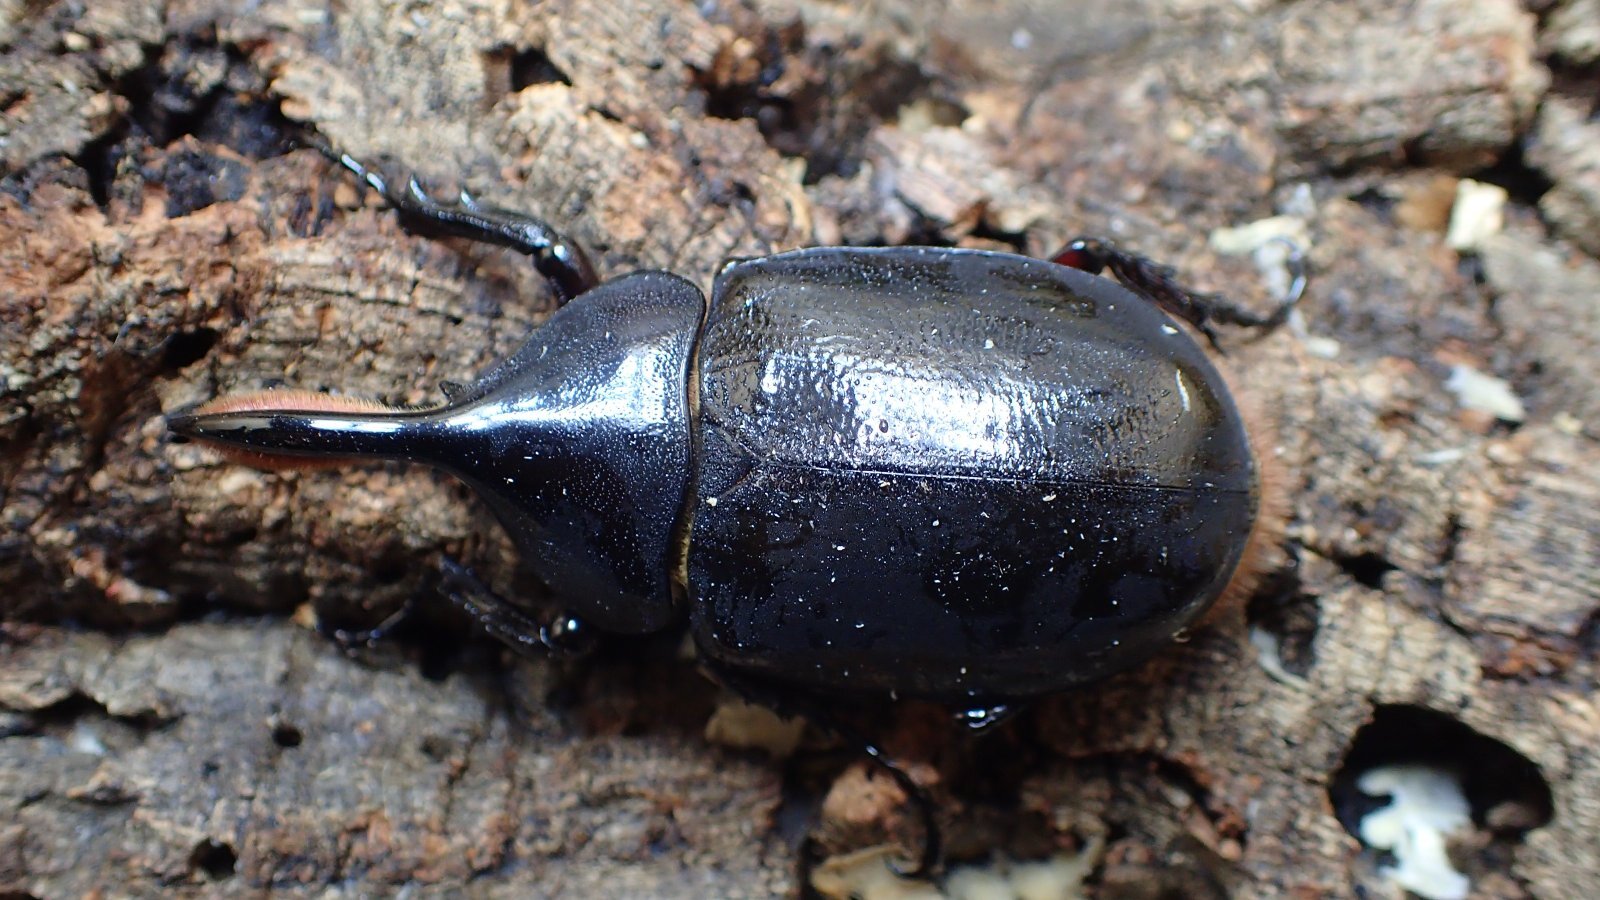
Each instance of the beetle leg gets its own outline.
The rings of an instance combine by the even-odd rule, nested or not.
[[[907,870],[891,862],[890,866],[899,877],[911,879],[932,879],[942,867],[942,832],[937,821],[937,808],[929,791],[914,780],[906,770],[874,743],[841,722],[810,695],[784,689],[719,666],[706,666],[716,681],[748,702],[767,707],[785,718],[802,717],[812,724],[834,734],[847,744],[852,745],[891,776],[916,810],[923,827],[923,842],[916,865]]]
[[[361,648],[372,649],[379,643],[389,637],[390,633],[413,615],[415,611],[415,598],[409,596],[398,608],[377,624],[369,628],[356,630],[337,628],[325,631],[319,626],[319,630],[332,639],[345,653],[350,654]]]
[[[413,175],[400,189],[382,175],[350,156],[324,145],[317,148],[358,177],[380,195],[396,210],[406,230],[432,236],[457,236],[511,248],[530,257],[552,288],[560,305],[599,284],[594,270],[581,246],[538,217],[481,204],[463,190],[457,203],[444,203],[431,197]]]
[[[581,655],[593,648],[591,629],[579,619],[565,614],[549,624],[540,624],[511,602],[494,591],[472,571],[454,559],[443,557],[440,563],[440,590],[455,606],[463,611],[484,631],[521,655],[532,658]]]
[[[934,877],[942,864],[942,834],[936,819],[936,808],[930,793],[913,779],[906,770],[874,744],[857,737],[855,741],[861,750],[874,762],[889,773],[916,808],[924,828],[923,845],[916,866],[908,870],[891,862],[890,867],[900,877],[911,879],[926,879]],[[839,734],[848,742],[853,736],[847,731]]]
[[[986,734],[1000,724],[1013,718],[1023,707],[1019,705],[1002,703],[959,710],[955,716],[958,723],[964,726],[973,734]]]
[[[1081,237],[1070,241],[1050,259],[1056,263],[1098,274],[1109,270],[1121,282],[1143,298],[1155,303],[1170,314],[1189,322],[1208,339],[1214,349],[1221,350],[1211,323],[1216,322],[1242,327],[1270,330],[1282,325],[1304,292],[1307,280],[1304,256],[1293,244],[1287,262],[1291,278],[1291,285],[1272,313],[1263,315],[1236,304],[1221,295],[1194,291],[1181,284],[1171,268],[1117,247],[1107,239]]]

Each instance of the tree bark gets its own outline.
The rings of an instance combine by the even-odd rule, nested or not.
[[[1481,896],[1575,898],[1600,894],[1600,710],[1594,699],[1600,559],[1599,127],[1587,113],[1596,85],[1574,0],[1533,15],[1510,0],[1322,3],[883,1],[854,6],[813,0],[301,3],[119,0],[89,4],[0,2],[0,890],[34,894],[390,894],[406,887],[510,896],[767,896],[796,891],[804,835],[824,857],[918,833],[895,791],[814,735],[787,764],[704,739],[718,696],[669,637],[613,645],[579,667],[505,660],[428,595],[442,553],[537,604],[493,518],[449,478],[398,466],[267,474],[166,438],[162,413],[214,396],[279,384],[417,404],[508,355],[554,305],[527,261],[488,247],[418,238],[303,141],[317,135],[361,159],[547,217],[590,249],[604,273],[668,268],[707,288],[722,259],[808,245],[934,242],[1045,254],[1074,233],[1107,234],[1176,267],[1185,280],[1266,308],[1274,290],[1248,262],[1218,254],[1207,239],[1273,215],[1307,247],[1314,278],[1295,327],[1258,341],[1223,335],[1235,388],[1269,420],[1290,497],[1283,560],[1246,609],[1224,611],[1146,668],[1036,706],[997,735],[972,742],[934,710],[909,705],[880,726],[882,743],[934,791],[956,860],[1060,854],[1105,842],[1088,882],[1096,895],[1348,896],[1395,889],[1347,826],[1350,776],[1378,761],[1454,766],[1479,819],[1457,856]],[[1463,253],[1443,240],[1456,180],[1466,175],[1510,187],[1503,228]],[[393,644],[350,656],[315,630],[370,625],[414,598],[420,623]],[[1525,414],[1453,390],[1468,371],[1501,378]]]

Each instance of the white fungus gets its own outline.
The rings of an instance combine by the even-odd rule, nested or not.
[[[1391,803],[1366,815],[1359,823],[1359,838],[1369,846],[1393,853],[1395,863],[1380,867],[1380,873],[1404,889],[1428,900],[1466,900],[1471,885],[1467,877],[1454,869],[1446,851],[1448,837],[1471,826],[1470,808],[1457,778],[1450,772],[1423,765],[1398,765],[1373,768],[1357,778],[1358,790],[1372,797],[1391,796]]]
[[[775,759],[785,759],[791,756],[800,743],[806,724],[803,718],[784,718],[766,707],[749,703],[730,696],[720,702],[705,727],[705,737],[709,742],[741,749],[762,749]]]
[[[1228,228],[1215,229],[1209,236],[1209,246],[1219,254],[1240,256],[1249,255],[1266,283],[1269,291],[1280,296],[1288,294],[1293,277],[1289,264],[1289,257],[1297,250],[1302,253],[1308,252],[1311,245],[1309,225],[1305,219],[1289,215],[1279,215]]]
[[[812,887],[824,897],[869,900],[1079,900],[1084,897],[1084,881],[1099,863],[1104,849],[1104,839],[1097,837],[1089,840],[1077,854],[1059,854],[1040,861],[1015,861],[999,855],[985,863],[953,867],[940,889],[931,882],[900,877],[890,867],[904,851],[892,846],[877,846],[827,859],[812,872]]]
[[[1306,679],[1289,671],[1284,664],[1281,653],[1281,643],[1279,637],[1271,632],[1258,627],[1252,627],[1250,631],[1250,642],[1257,652],[1258,663],[1270,678],[1281,684],[1303,690],[1307,688],[1309,683]]]
[[[1506,381],[1495,376],[1486,374],[1466,365],[1454,365],[1444,387],[1456,395],[1461,407],[1490,414],[1504,422],[1521,423],[1526,417],[1525,406]]]
[[[1507,190],[1498,186],[1463,178],[1458,184],[1446,236],[1446,245],[1459,252],[1476,251],[1486,239],[1501,231],[1503,227],[1503,210],[1508,198]]]

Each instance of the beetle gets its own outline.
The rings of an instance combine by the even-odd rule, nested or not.
[[[708,298],[690,280],[658,270],[599,280],[582,250],[542,219],[485,205],[463,190],[457,202],[437,202],[413,176],[402,189],[348,155],[327,152],[388,201],[409,230],[500,243],[530,256],[560,304],[518,351],[432,408],[402,409],[311,392],[273,391],[223,398],[169,415],[169,430],[257,462],[386,459],[434,465],[474,487],[569,614],[543,625],[448,561],[445,591],[492,635],[525,652],[570,650],[595,631],[641,635],[685,621],[707,669],[738,693],[809,713],[846,694],[926,699],[949,705],[975,730],[990,725],[1022,701],[1100,680],[1148,659],[1251,573],[1240,561],[1262,540],[1262,457],[1224,380],[1184,322],[1215,344],[1212,321],[1267,329],[1281,324],[1304,287],[1304,272],[1269,316],[1179,287],[1169,270],[1098,239],[1076,239],[1049,260],[985,250],[930,247],[804,249],[725,263]],[[936,865],[939,844],[924,793],[865,741],[921,806],[927,831],[919,872]]]

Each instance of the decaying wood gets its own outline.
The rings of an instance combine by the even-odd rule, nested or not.
[[[1532,766],[1551,799],[1505,784],[1461,861],[1484,897],[1594,897],[1600,882],[1600,711],[1593,698],[1600,567],[1600,171],[1586,0],[1549,4],[1538,21],[1512,0],[1316,3],[1103,3],[588,0],[299,3],[108,0],[95,4],[0,2],[0,886],[31,895],[391,892],[410,886],[509,896],[765,896],[794,890],[804,833],[827,855],[916,833],[887,783],[812,742],[787,766],[702,739],[717,695],[668,639],[629,645],[574,668],[504,661],[426,597],[439,553],[461,556],[505,589],[526,588],[492,519],[449,479],[402,468],[261,474],[166,440],[161,413],[220,393],[283,384],[421,404],[512,350],[552,303],[524,262],[493,249],[413,238],[297,137],[318,133],[353,154],[561,222],[609,272],[660,266],[707,285],[721,259],[810,244],[933,241],[1044,252],[1072,233],[1108,233],[1246,301],[1269,302],[1255,269],[1207,249],[1209,233],[1280,213],[1305,220],[1316,279],[1297,332],[1227,341],[1236,382],[1272,415],[1294,490],[1287,565],[1246,612],[1213,622],[1144,670],[1042,705],[997,736],[970,743],[932,709],[899,710],[883,742],[939,795],[956,857],[1037,856],[1109,840],[1091,883],[1099,895],[1345,896],[1391,890],[1329,800],[1358,732],[1384,710],[1433,710]],[[1464,257],[1441,236],[1455,178],[1484,171],[1514,188],[1504,230]],[[374,653],[351,658],[309,627],[369,625],[416,596],[425,626]],[[1465,407],[1443,385],[1462,366],[1507,380],[1528,410],[1515,425]],[[1250,635],[1276,639],[1285,669],[1263,663]]]

